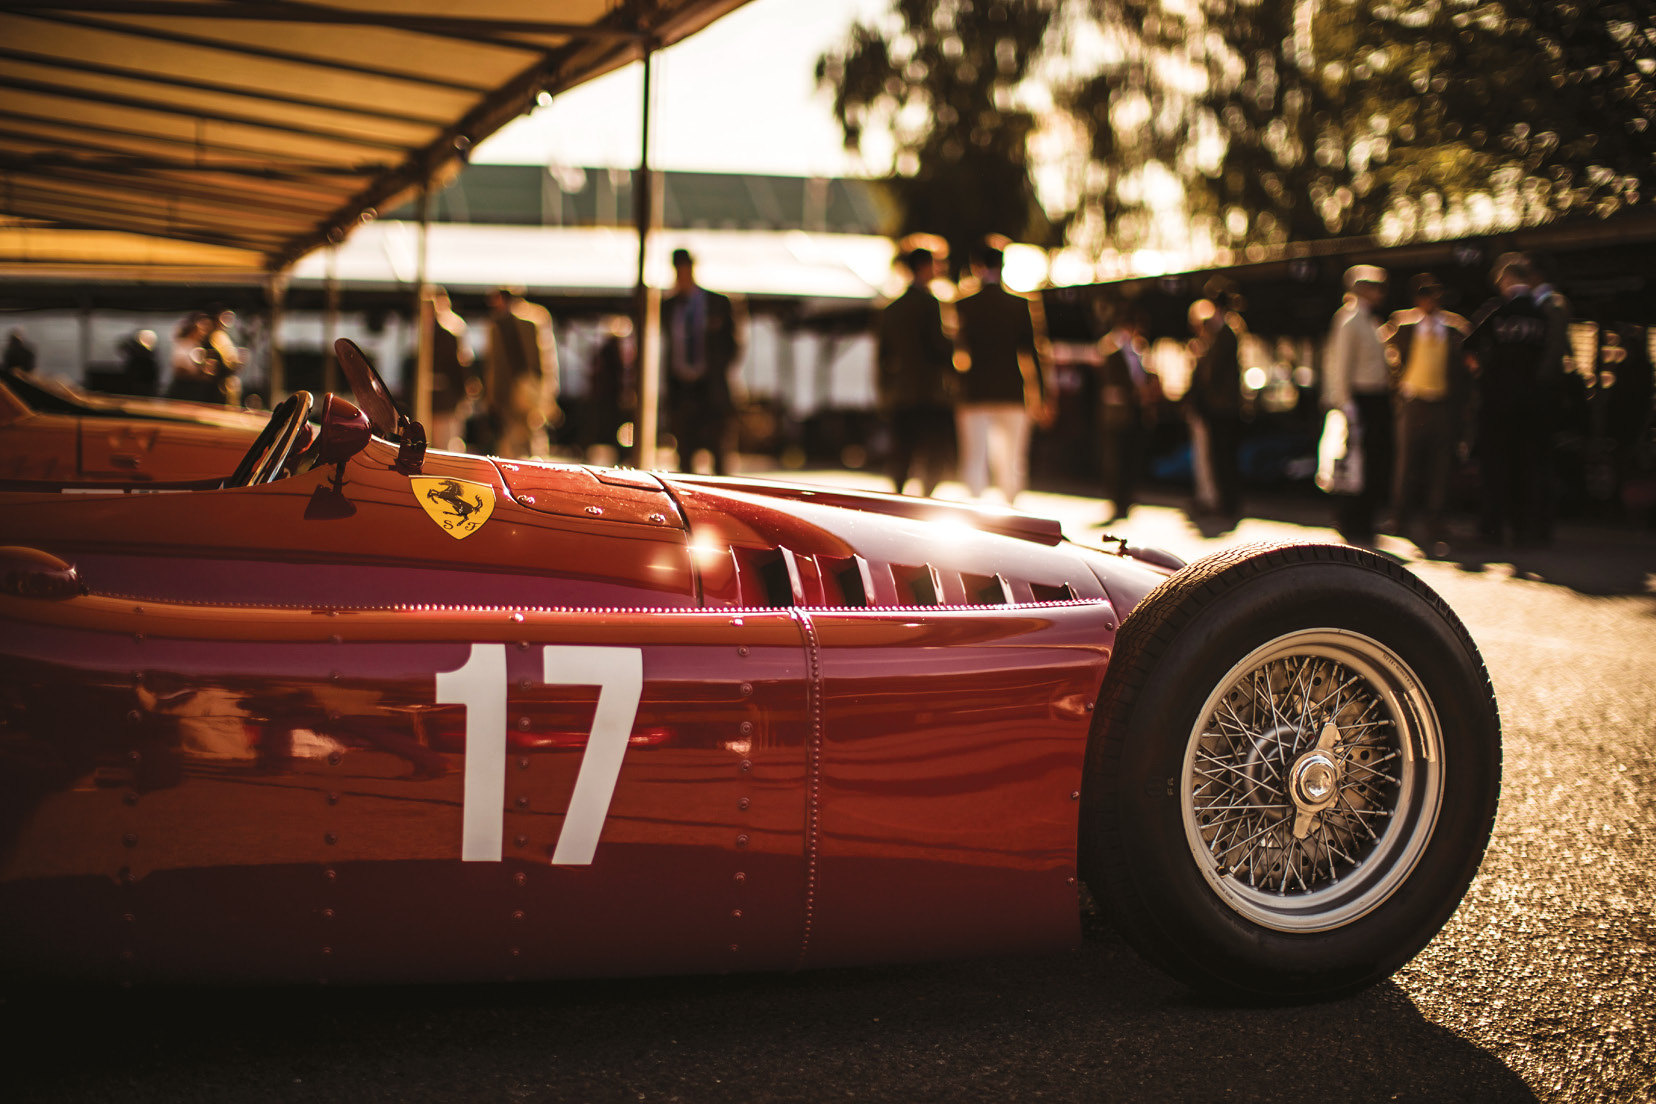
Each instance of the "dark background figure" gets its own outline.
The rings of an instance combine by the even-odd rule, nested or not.
[[[1205,434],[1207,459],[1212,482],[1213,502],[1204,502],[1198,480],[1197,509],[1217,511],[1225,520],[1234,521],[1241,516],[1241,486],[1240,451],[1242,432],[1242,413],[1239,317],[1220,302],[1204,299],[1191,305],[1190,318],[1194,335],[1191,350],[1194,359],[1191,378],[1183,400],[1195,433]],[[1199,461],[1193,440],[1193,464]]]
[[[122,341],[118,349],[121,383],[127,394],[138,396],[154,396],[157,392],[159,380],[159,365],[156,348],[158,339],[154,330],[142,329],[134,332]]]
[[[431,406],[432,420],[430,444],[437,449],[453,449],[464,445],[463,427],[457,413],[467,394],[467,381],[473,366],[473,352],[467,339],[467,324],[453,309],[445,288],[434,288],[430,296],[429,313],[425,320],[432,360]]]
[[[166,397],[217,404],[234,403],[239,397],[239,383],[234,376],[240,365],[239,354],[231,342],[225,326],[224,312],[196,311],[181,322],[173,340],[170,359],[170,377],[165,389]]]
[[[35,349],[27,341],[24,331],[20,328],[13,328],[9,332],[3,358],[3,367],[6,371],[31,372],[35,370],[37,359]]]
[[[953,402],[953,346],[944,329],[941,304],[928,285],[936,274],[936,261],[930,249],[914,248],[900,262],[912,276],[907,290],[880,313],[877,330],[877,381],[880,406],[890,429],[887,472],[897,493],[902,493],[912,470],[921,480],[923,494],[929,497],[948,472],[953,446],[954,425]]]
[[[636,405],[631,399],[631,370],[633,359],[631,319],[618,315],[607,320],[605,336],[597,348],[590,366],[586,400],[581,421],[581,444],[602,449],[612,463],[618,443],[618,434],[629,410]]]
[[[1158,378],[1143,363],[1144,314],[1136,305],[1125,304],[1117,308],[1113,329],[1103,338],[1099,413],[1101,437],[1103,489],[1113,506],[1110,521],[1126,518],[1135,503],[1160,393]]]
[[[672,255],[675,277],[674,293],[663,305],[664,379],[668,429],[676,440],[681,468],[691,470],[696,452],[707,450],[714,474],[725,474],[734,410],[729,374],[741,347],[736,311],[729,297],[700,287],[695,281],[694,258],[688,250],[679,247]]]
[[[1525,254],[1507,253],[1498,259],[1491,275],[1499,294],[1484,304],[1474,320],[1466,345],[1476,365],[1479,402],[1477,446],[1483,498],[1478,536],[1487,543],[1500,544],[1509,532],[1518,547],[1537,547],[1548,543],[1548,461],[1553,420],[1550,407],[1560,387],[1545,378],[1553,324],[1545,307],[1532,294],[1539,275]]]
[[[1050,425],[1055,417],[1049,352],[1038,303],[1007,291],[1000,280],[1005,256],[997,243],[989,242],[975,249],[971,267],[980,287],[957,302],[957,368],[961,369],[957,423],[961,476],[973,498],[981,497],[989,484],[992,460],[996,484],[1009,505],[1026,486],[1031,423]]]
[[[483,400],[487,407],[493,436],[492,451],[501,456],[523,458],[545,450],[548,396],[555,391],[557,369],[549,311],[525,300],[517,289],[497,288],[489,293],[490,339],[483,385]]]
[[[1346,298],[1332,321],[1324,365],[1323,392],[1326,407],[1342,409],[1360,430],[1364,485],[1358,494],[1338,496],[1336,524],[1343,537],[1354,543],[1373,544],[1376,532],[1376,513],[1381,505],[1389,503],[1394,461],[1394,435],[1390,372],[1377,312],[1386,299],[1387,272],[1377,266],[1355,265],[1345,272]]]
[[[1422,273],[1410,280],[1413,307],[1393,314],[1383,331],[1396,379],[1396,459],[1394,471],[1392,507],[1396,532],[1406,536],[1418,514],[1423,520],[1427,542],[1447,541],[1446,508],[1458,446],[1465,436],[1464,418],[1471,381],[1467,368],[1464,344],[1468,326],[1465,318],[1443,309],[1443,287],[1432,274]]]

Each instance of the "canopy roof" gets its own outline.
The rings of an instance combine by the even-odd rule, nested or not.
[[[0,9],[0,275],[109,275],[208,279],[282,270],[317,245],[336,239],[422,183],[454,171],[472,146],[527,109],[541,92],[556,93],[684,37],[746,0],[384,0],[9,0]]]

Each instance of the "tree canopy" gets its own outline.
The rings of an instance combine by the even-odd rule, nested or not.
[[[1161,248],[1191,254],[1368,232],[1395,241],[1512,229],[1569,213],[1611,214],[1656,195],[1656,12],[1636,0],[1529,2],[1522,0],[896,0],[885,19],[855,27],[848,41],[819,62],[818,82],[831,87],[848,146],[863,144],[874,127],[891,133],[902,232],[925,229],[960,243],[994,231],[1045,245],[1062,238],[1089,255]]]

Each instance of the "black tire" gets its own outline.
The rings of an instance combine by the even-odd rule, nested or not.
[[[1475,874],[1492,829],[1500,781],[1500,724],[1487,672],[1466,629],[1437,595],[1397,564],[1369,551],[1338,545],[1257,545],[1224,551],[1187,566],[1149,594],[1124,622],[1108,670],[1087,758],[1080,846],[1083,876],[1122,934],[1148,959],[1207,995],[1242,1001],[1317,1000],[1348,993],[1388,976],[1426,945],[1453,913]]]

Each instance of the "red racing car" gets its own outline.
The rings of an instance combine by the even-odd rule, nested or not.
[[[180,400],[117,397],[85,392],[60,381],[14,370],[0,374],[0,480],[128,484],[222,477],[256,439],[267,418],[263,414]]]
[[[1313,999],[1384,978],[1418,951],[1451,916],[1477,869],[1497,809],[1500,721],[1480,656],[1453,612],[1413,576],[1379,555],[1341,546],[1253,547],[1190,564],[1123,544],[1107,552],[1066,542],[1052,521],[928,500],[431,452],[353,345],[340,349],[357,400],[288,398],[228,477],[142,493],[63,494],[38,482],[0,487],[0,930],[7,973],[106,979],[333,981],[469,980],[776,969],[1060,948],[1080,940],[1084,887],[1144,955],[1199,989],[1246,999]]]

